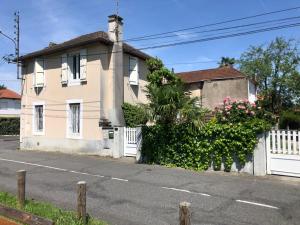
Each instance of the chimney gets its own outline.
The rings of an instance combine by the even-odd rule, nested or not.
[[[118,42],[123,40],[123,21],[122,23],[123,18],[114,14],[109,16],[108,17],[108,33],[109,39],[115,42]]]

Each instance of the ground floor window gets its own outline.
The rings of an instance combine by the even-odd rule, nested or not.
[[[42,105],[34,105],[34,125],[33,129],[34,127],[34,132],[37,133],[43,133],[44,131],[44,105],[40,104]]]
[[[82,110],[81,108],[82,106],[80,102],[69,102],[68,105],[68,135],[71,137],[80,137],[81,133],[82,125],[81,116],[82,118],[81,112],[82,114]]]

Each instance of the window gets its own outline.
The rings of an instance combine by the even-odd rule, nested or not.
[[[69,58],[68,56],[68,61],[70,72],[70,77],[69,77],[71,82],[74,81],[72,82],[80,81],[80,54],[73,54],[72,56],[71,54]]]
[[[42,59],[36,59],[35,62],[35,74],[33,82],[34,80],[34,86],[37,87],[43,87],[44,85],[45,80],[44,73],[44,60]]]
[[[33,116],[34,114],[33,123],[33,128],[34,133],[38,134],[42,134],[44,131],[44,105],[40,104],[36,104],[35,106],[34,104],[34,111]]]
[[[139,79],[138,63],[138,59],[134,57],[129,57],[129,81],[130,85],[138,85]]]
[[[8,102],[6,101],[1,101],[0,104],[0,109],[8,109]]]
[[[67,120],[68,121],[67,128],[67,137],[72,138],[81,138],[82,124],[82,107],[81,100],[70,100],[68,101]]]

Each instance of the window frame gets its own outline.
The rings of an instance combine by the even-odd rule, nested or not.
[[[33,135],[45,135],[45,102],[43,101],[39,101],[41,102],[33,102],[32,117],[32,131]],[[42,106],[43,108],[43,129],[42,131],[38,131],[36,125],[37,125],[36,122],[36,106]]]
[[[66,137],[70,139],[82,139],[83,125],[83,108],[82,99],[70,99],[66,101],[66,115],[67,113],[66,122]],[[70,104],[76,104],[76,103],[80,105],[80,113],[79,120],[80,118],[79,125],[79,133],[72,133],[70,129],[71,115],[70,112]]]
[[[68,86],[80,85],[82,81],[81,82],[80,65],[80,59],[81,61],[80,51],[75,51],[77,52],[72,52],[67,54],[67,58],[68,76]],[[72,68],[74,64],[73,57],[76,56],[77,60],[76,59],[77,64],[76,73],[78,76],[78,78],[76,79],[74,79],[74,73],[72,72],[73,68]],[[72,61],[72,65],[70,65],[71,63],[71,59]]]

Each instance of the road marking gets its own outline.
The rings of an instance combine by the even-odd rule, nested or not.
[[[130,180],[119,178],[111,177],[112,180],[115,180],[128,182]]]
[[[241,200],[236,200],[237,202],[249,204],[260,206],[274,209],[280,209],[277,207],[265,204],[258,203],[249,201]]]
[[[70,170],[72,171],[67,171],[69,172],[83,175],[91,176],[104,178],[105,176],[94,174],[87,173],[83,172],[76,171]]]
[[[210,197],[211,195],[203,193],[188,191],[190,190],[180,189],[168,187],[161,187],[164,189],[176,191],[188,193],[192,194],[196,194],[204,196]]]
[[[22,164],[34,166],[39,167],[47,168],[55,170],[67,172],[68,170],[60,168],[49,166],[38,164],[25,162],[21,161],[13,160],[8,159],[0,158],[1,161],[5,161],[17,163]]]

